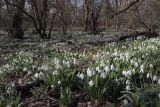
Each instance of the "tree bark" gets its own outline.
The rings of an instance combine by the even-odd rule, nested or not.
[[[24,37],[24,32],[22,27],[23,21],[23,11],[22,13],[21,9],[15,8],[13,16],[12,24],[10,30],[10,34],[8,35],[12,38],[21,39]],[[17,0],[17,5],[18,3],[19,7],[23,9],[25,4],[25,0]]]

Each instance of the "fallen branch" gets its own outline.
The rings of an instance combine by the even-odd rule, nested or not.
[[[128,40],[126,39],[133,40],[139,38],[137,37],[142,37],[146,39],[152,38],[159,37],[159,34],[156,32],[133,32],[135,33],[124,35],[125,36],[116,37],[112,39],[103,41],[94,41],[96,42],[91,41],[80,44],[80,46],[82,46],[86,44],[96,46],[104,46],[106,43],[117,42],[117,43],[123,41]]]

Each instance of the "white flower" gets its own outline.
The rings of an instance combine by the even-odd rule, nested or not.
[[[140,73],[144,73],[144,70],[142,69],[140,69]]]
[[[59,63],[55,65],[55,68],[58,69],[62,69],[62,67]]]
[[[52,73],[54,75],[58,75],[58,71],[56,70]]]
[[[126,88],[127,91],[130,91],[131,89],[130,85],[127,85]]]
[[[129,103],[127,99],[124,99],[124,104],[126,107]]]
[[[131,70],[128,70],[127,73],[130,77],[132,74]]]
[[[7,105],[6,107],[13,107],[11,105]]]
[[[12,83],[11,87],[15,87],[15,83]]]
[[[153,68],[153,64],[148,65],[151,67],[149,68]]]
[[[136,62],[134,62],[135,67],[138,67],[138,63]]]
[[[19,79],[18,83],[21,84],[22,84],[22,79]]]
[[[42,72],[41,73],[40,71],[39,76],[41,79],[44,75],[44,73]]]
[[[111,70],[114,70],[114,65],[112,63],[111,68]]]
[[[102,60],[100,64],[101,67],[104,67],[105,65],[104,61]]]
[[[106,77],[106,73],[104,72],[102,72],[100,76],[101,78],[105,79]]]
[[[158,96],[159,96],[159,100],[160,98],[160,92]]]
[[[129,53],[125,53],[126,59],[129,60]]]
[[[130,80],[127,80],[126,83],[126,85],[130,85]]]
[[[61,84],[61,81],[58,81],[58,84]]]
[[[51,88],[54,88],[54,85],[51,85]]]
[[[151,77],[150,76],[149,72],[147,75],[147,78]]]
[[[8,65],[10,64],[6,64],[4,67],[4,68],[9,69],[10,66]]]
[[[132,74],[131,70],[127,70],[129,71],[123,71],[122,74],[126,77],[133,75]]]
[[[83,80],[84,78],[84,74],[82,73],[81,72],[78,76],[79,78]]]
[[[153,76],[153,81],[157,81],[157,79],[158,79],[156,75]]]
[[[42,70],[47,71],[49,69],[47,65],[42,65],[41,68]]]
[[[31,75],[32,73],[33,72],[29,71],[28,70],[27,75]]]
[[[54,64],[59,64],[60,63],[59,59],[55,57],[54,60]]]
[[[94,75],[95,73],[95,71],[93,69],[89,68],[87,70],[87,75],[90,77]]]
[[[8,87],[7,89],[7,93],[10,94],[12,91],[11,87]]]
[[[130,62],[132,65],[134,62],[133,58]]]
[[[26,67],[24,68],[23,69],[24,72],[28,70],[27,69]]]
[[[160,78],[158,81],[158,85],[160,85]]]
[[[123,71],[122,74],[125,76],[127,76],[127,71]]]
[[[73,59],[73,64],[76,65],[78,65],[78,62],[76,58]]]
[[[98,65],[96,68],[96,71],[101,72],[100,67]]]
[[[39,73],[35,73],[34,77],[37,78],[39,78]]]
[[[91,85],[91,88],[94,84],[92,80],[89,82],[90,87]]]
[[[118,56],[119,52],[118,54],[118,50],[115,50],[114,54],[113,52],[114,56]]]
[[[144,70],[144,65],[143,63],[140,67],[141,70]]]
[[[108,73],[109,73],[110,69],[108,65],[103,69]]]

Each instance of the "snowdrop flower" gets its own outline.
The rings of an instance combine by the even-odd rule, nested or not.
[[[8,87],[7,89],[7,93],[10,94],[12,91],[11,87]]]
[[[66,65],[69,69],[71,66],[70,62],[68,61],[67,60]]]
[[[89,82],[90,87],[91,85],[91,88],[94,84],[92,80]]]
[[[108,65],[103,69],[108,73],[109,73],[110,69]]]
[[[116,52],[112,53],[115,55],[113,56],[118,56],[118,50],[117,49],[113,50]]]
[[[51,85],[51,88],[54,88],[54,85]]]
[[[32,65],[33,70],[35,67],[36,69],[36,65]]]
[[[52,73],[54,75],[52,76],[58,75],[58,71],[56,70]]]
[[[27,69],[26,67],[24,68],[23,69],[24,72],[28,70]]]
[[[76,58],[74,58],[73,61],[74,66],[79,64],[78,63],[78,62]]]
[[[159,96],[159,100],[160,98],[160,92],[158,96]]]
[[[129,60],[129,53],[125,53],[126,59]]]
[[[134,62],[133,58],[130,62],[132,65]]]
[[[62,69],[62,65],[60,65],[59,63],[55,65],[55,68],[58,69]]]
[[[82,72],[79,76],[79,78],[83,80],[84,78],[84,74]]]
[[[18,83],[21,84],[22,84],[22,79],[19,79]]]
[[[153,76],[153,81],[157,81],[157,79],[158,79],[156,75]]]
[[[123,71],[122,74],[125,76],[127,76],[127,71]]]
[[[89,68],[87,70],[87,75],[90,77],[94,75],[95,73],[95,71],[93,69]]]
[[[58,84],[61,84],[61,81],[58,81]]]
[[[158,81],[158,85],[160,85],[160,78]]]
[[[28,70],[27,75],[31,75],[32,73],[33,72],[29,71]]]
[[[104,61],[102,60],[100,64],[101,67],[104,67],[105,65]]]
[[[8,65],[10,64],[6,64],[4,67],[4,68],[9,69],[10,66]]]
[[[100,67],[98,65],[96,68],[96,71],[101,72]]]
[[[140,73],[144,73],[144,70],[142,69],[140,69]]]
[[[49,69],[47,65],[42,65],[41,68],[42,70],[47,71]]]
[[[130,85],[130,80],[127,80],[126,83],[126,85]]]
[[[38,77],[39,79],[39,73],[35,73],[34,77],[37,79]]]
[[[153,64],[150,64],[149,67],[152,68],[153,68]]]
[[[58,58],[56,56],[54,59],[54,63],[57,64],[61,63],[60,62]]]
[[[7,105],[6,107],[13,107],[11,105]]]
[[[111,68],[111,70],[114,70],[114,65],[112,63]]]
[[[127,73],[130,77],[132,74],[131,70],[128,70]]]
[[[15,83],[12,83],[11,87],[15,87]]]
[[[138,67],[138,63],[136,62],[134,62],[134,66],[137,67]]]
[[[147,73],[147,77],[149,80],[150,75],[151,74]]]
[[[129,103],[127,99],[123,99],[125,100],[123,101],[125,106],[128,106]]]
[[[132,74],[131,70],[127,70],[129,71],[123,71],[122,74],[126,77],[133,75]]]
[[[105,79],[106,77],[106,73],[104,72],[102,72],[100,76],[101,78]]]
[[[84,79],[84,75],[85,74],[81,73],[77,75],[79,76],[78,77],[83,80]]]
[[[130,85],[127,85],[126,88],[127,91],[130,91],[131,89]]]
[[[140,67],[140,72],[143,73],[144,73],[144,67],[143,63]]]
[[[41,79],[44,75],[44,73],[42,72],[41,73],[40,71],[39,76]]]

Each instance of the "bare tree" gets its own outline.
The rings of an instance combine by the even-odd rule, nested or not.
[[[20,15],[24,14],[29,17],[32,21],[35,28],[42,39],[50,39],[51,37],[51,33],[53,26],[55,17],[58,12],[56,8],[55,7],[55,3],[49,0],[28,0],[27,2],[30,8],[30,10],[29,11],[25,9],[24,10],[24,5],[22,9],[22,6],[15,3],[11,1],[5,0],[8,1],[3,4],[14,6],[13,7],[19,12],[17,13],[21,13]],[[19,0],[20,1],[22,1],[18,3],[20,3],[23,1]],[[19,21],[18,24],[21,24]]]
[[[101,12],[103,5],[103,0],[85,0],[85,31],[91,31],[89,32],[94,34],[98,33],[98,26],[101,13]]]
[[[22,29],[23,19],[23,11],[20,10],[24,10],[25,2],[25,0],[17,0],[13,1],[9,0],[11,1],[7,0],[5,0],[3,1],[7,4],[10,2],[14,2],[14,4],[16,4],[19,8],[20,9],[16,8],[12,8],[13,10],[12,9],[13,15],[10,28],[9,29],[9,35],[11,38],[15,38],[22,39],[24,34],[23,27]],[[9,11],[10,11],[8,5],[6,6],[8,10]]]

